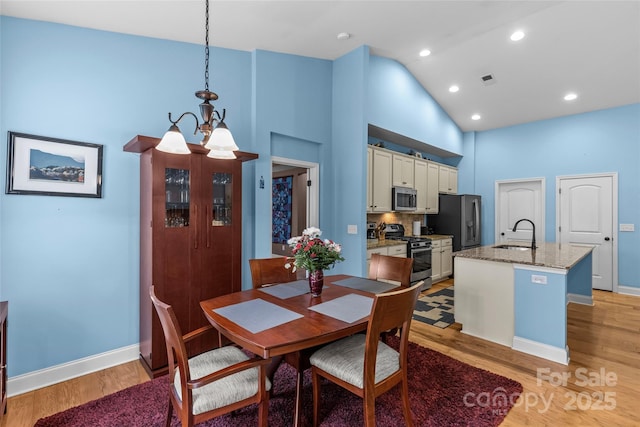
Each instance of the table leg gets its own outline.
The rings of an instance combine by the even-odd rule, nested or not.
[[[296,394],[295,399],[294,422],[294,426],[297,427],[303,424],[302,420],[303,414],[302,408],[303,398],[303,387],[304,371],[308,365],[303,358],[306,357],[299,351],[285,355],[285,360],[287,363],[296,369]]]
[[[297,369],[296,397],[294,417],[294,426],[297,427],[302,425],[302,391],[304,371],[300,369]]]

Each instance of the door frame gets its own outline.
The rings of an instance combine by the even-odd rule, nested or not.
[[[540,231],[541,239],[536,238],[537,241],[542,242],[546,241],[545,234],[546,236],[546,210],[545,203],[546,197],[545,193],[546,189],[546,182],[545,177],[540,177],[536,178],[526,178],[520,179],[498,180],[495,181],[495,194],[494,198],[495,202],[494,229],[494,242],[499,242],[500,240],[500,205],[501,200],[500,195],[501,185],[520,183],[535,183],[540,185],[541,189],[540,196],[541,218],[541,225],[536,225],[536,229]]]
[[[556,195],[556,232],[555,234],[556,242],[560,242],[560,229],[559,224],[561,223],[560,200],[560,185],[562,180],[567,179],[574,179],[610,177],[612,180],[612,235],[612,292],[618,293],[618,239],[619,235],[618,228],[618,176],[617,172],[611,172],[609,173],[599,173],[571,175],[556,176],[556,187],[555,191]]]
[[[307,198],[306,202],[307,214],[306,223],[307,221],[307,227],[319,227],[319,165],[320,164],[301,160],[291,159],[275,156],[271,156],[271,167],[273,170],[273,164],[275,163],[294,167],[298,167],[307,169],[307,175],[312,184],[310,187],[307,187]],[[273,202],[270,198],[270,204]],[[272,207],[271,205],[270,211],[272,211]]]

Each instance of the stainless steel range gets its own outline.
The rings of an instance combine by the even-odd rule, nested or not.
[[[407,242],[407,256],[414,259],[411,277],[411,282],[414,283],[423,280],[424,284],[421,289],[423,290],[431,288],[432,282],[431,278],[432,272],[432,250],[431,239],[422,237],[410,236],[404,236],[405,230],[403,224],[388,224],[385,229],[385,235],[387,239],[396,240],[401,240]]]

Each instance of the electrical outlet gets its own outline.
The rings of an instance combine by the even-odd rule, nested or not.
[[[350,234],[357,234],[357,225],[348,225],[348,228],[347,233]]]
[[[532,283],[543,284],[547,284],[547,277],[542,275],[532,275],[531,278]]]

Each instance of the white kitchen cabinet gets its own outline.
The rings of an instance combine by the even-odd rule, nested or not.
[[[457,194],[457,174],[458,172],[456,168],[451,167],[443,165],[439,165],[439,180],[438,187],[440,193],[453,194]]]
[[[453,268],[452,245],[452,239],[451,238],[447,239],[443,239],[441,243],[442,248],[441,267],[441,277],[443,280],[449,278],[453,273]]]
[[[408,156],[397,154],[393,154],[393,174],[392,185],[395,186],[414,188],[414,159]]]
[[[426,206],[426,213],[431,214],[437,214],[439,210],[439,166],[432,162],[427,162],[427,175]]]
[[[414,168],[414,173],[415,187],[417,194],[417,207],[415,213],[429,213],[427,209],[428,203],[428,165],[427,161],[415,159]],[[436,200],[437,198],[437,190],[436,192]]]
[[[392,206],[391,200],[392,160],[392,156],[391,152],[371,147],[369,150],[371,150],[371,166],[368,171],[368,176],[370,173],[370,178],[369,182],[371,194],[371,199],[368,205],[367,211],[372,212],[391,212]]]
[[[447,238],[445,239],[436,239],[432,240],[432,283],[448,279],[453,273],[452,242],[452,238]]]
[[[387,247],[389,257],[390,256],[401,257],[406,258],[407,254],[407,247],[406,243],[401,245],[391,246]]]
[[[440,240],[432,240],[432,283],[440,281],[442,269],[441,268],[442,253],[441,250],[441,244]]]
[[[367,191],[366,208],[367,212],[371,212],[373,205],[373,187],[372,183],[373,171],[373,150],[369,145],[367,148]]]

